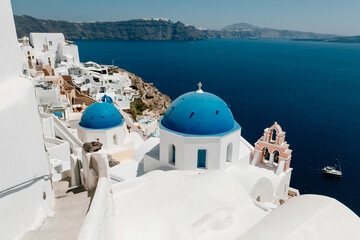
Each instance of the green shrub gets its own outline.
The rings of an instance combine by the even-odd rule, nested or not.
[[[132,118],[136,121],[138,115],[142,115],[143,111],[145,111],[147,109],[152,109],[152,106],[149,106],[144,103],[145,102],[140,101],[136,101],[131,103],[130,110]]]

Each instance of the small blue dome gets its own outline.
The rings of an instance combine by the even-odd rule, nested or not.
[[[85,109],[81,118],[79,125],[85,128],[98,129],[103,129],[115,127],[123,124],[125,122],[124,121],[119,111],[116,107],[111,104],[104,102],[102,103],[98,102],[91,105]]]
[[[213,135],[228,132],[235,128],[238,124],[236,123],[230,110],[226,103],[220,98],[213,94],[205,92],[201,93],[193,92],[189,92],[178,97],[169,107],[165,113],[161,123],[167,129],[181,133],[196,135]]]
[[[113,102],[112,98],[105,94],[101,99],[102,102],[106,102],[112,104],[113,104]]]

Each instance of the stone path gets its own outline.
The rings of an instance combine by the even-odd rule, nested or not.
[[[54,187],[56,199],[55,216],[46,218],[44,222],[40,228],[36,230],[29,232],[23,239],[30,240],[38,240],[47,239],[60,240],[65,239],[67,240],[76,239],[84,220],[88,210],[90,203],[91,198],[88,194],[88,192],[81,188],[74,189],[72,190],[68,190],[68,182],[54,182]]]

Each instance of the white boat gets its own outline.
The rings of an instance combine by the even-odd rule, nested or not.
[[[338,159],[338,154],[336,154],[335,162],[335,166],[327,166],[322,169],[322,173],[324,176],[337,177],[339,178],[342,177],[342,173],[340,163]],[[338,168],[340,169],[337,169]]]

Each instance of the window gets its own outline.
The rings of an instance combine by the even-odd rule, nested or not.
[[[206,158],[207,150],[205,149],[199,149],[198,152],[197,167],[198,168],[206,168]]]
[[[117,140],[117,135],[115,134],[114,133],[113,138],[114,145],[118,145]]]
[[[279,152],[276,150],[274,153],[274,162],[278,163],[279,157]]]
[[[169,163],[173,164],[174,165],[175,165],[176,157],[176,150],[175,145],[171,144],[170,147]]]
[[[52,41],[49,41],[49,46],[52,46]]]
[[[263,153],[264,151],[264,156],[265,160],[269,160],[270,156],[268,148],[264,148]]]
[[[229,143],[227,147],[227,151],[226,160],[227,162],[231,162],[232,160],[233,145],[232,143]]]

